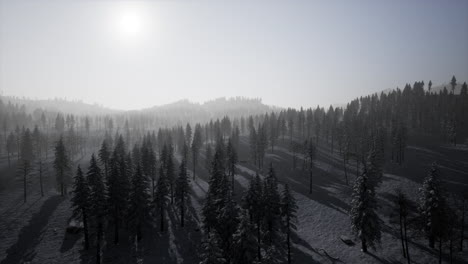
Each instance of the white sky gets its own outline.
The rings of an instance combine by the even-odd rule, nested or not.
[[[461,82],[468,79],[468,1],[433,2],[429,1],[349,1],[111,1],[78,1],[62,0],[12,1],[0,0],[0,89],[4,94],[37,98],[64,97],[121,109],[137,109],[168,103],[185,98],[200,102],[224,96],[261,97],[265,103],[288,107],[311,106],[344,103],[356,97],[418,80],[432,81],[436,84],[448,82],[454,73]]]

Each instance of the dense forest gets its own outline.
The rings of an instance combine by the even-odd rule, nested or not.
[[[83,248],[90,254],[88,261],[98,263],[105,262],[104,250],[125,243],[135,260],[148,253],[139,244],[153,234],[169,232],[175,223],[186,232],[187,240],[201,241],[196,247],[196,259],[201,263],[296,263],[293,248],[298,243],[297,230],[299,204],[291,186],[278,177],[286,171],[297,171],[306,178],[308,194],[313,199],[316,186],[318,160],[328,155],[336,158],[333,165],[343,173],[343,183],[349,187],[349,228],[356,237],[361,251],[378,250],[384,227],[377,191],[384,180],[384,171],[406,166],[409,142],[431,142],[456,148],[465,148],[468,144],[468,90],[466,82],[459,84],[454,75],[448,87],[437,92],[431,91],[432,83],[416,82],[403,88],[357,98],[343,107],[284,109],[263,105],[259,99],[220,99],[200,105],[184,101],[168,106],[138,111],[68,112],[57,109],[34,108],[30,105],[13,103],[6,98],[0,99],[1,153],[22,183],[23,201],[27,202],[33,192],[49,195],[43,182],[47,174],[53,175],[57,193],[69,199],[72,218],[67,227],[76,228],[83,234]],[[467,186],[444,181],[438,160],[428,163],[427,175],[412,196],[395,187],[392,207],[396,213],[384,217],[395,217],[396,233],[401,253],[407,263],[411,263],[416,241],[427,240],[426,246],[438,251],[438,261],[458,261],[465,256],[458,252],[464,250],[466,204],[468,197]],[[191,200],[192,186],[206,176],[208,187],[199,208],[195,209]],[[240,166],[247,164],[256,174],[250,178],[246,190],[241,189],[235,178]],[[276,161],[272,158],[277,149],[289,152],[290,160]],[[323,248],[323,254],[339,262]]]

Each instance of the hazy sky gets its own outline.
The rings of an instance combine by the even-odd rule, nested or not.
[[[4,94],[37,98],[64,97],[121,109],[135,109],[168,103],[185,98],[200,102],[223,96],[261,97],[265,103],[283,106],[311,106],[346,102],[355,97],[421,80],[432,80],[433,84],[447,83],[453,74],[461,81],[468,81],[468,1],[461,0],[439,1],[275,1],[123,1],[11,0],[0,0],[0,88]]]

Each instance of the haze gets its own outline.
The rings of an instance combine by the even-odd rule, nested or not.
[[[0,89],[4,95],[26,96],[32,98],[51,98],[58,97],[99,103],[117,109],[139,109],[168,103],[185,98],[198,103],[218,97],[242,96],[262,98],[266,104],[296,107],[344,103],[355,97],[422,80],[436,84],[448,83],[453,74],[460,80],[468,80],[468,1],[460,1],[285,1],[157,1],[0,1]]]

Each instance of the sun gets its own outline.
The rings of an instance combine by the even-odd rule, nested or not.
[[[146,34],[148,34],[149,20],[149,14],[145,11],[148,9],[143,3],[137,2],[122,2],[115,6],[114,7],[113,12],[113,16],[111,20],[113,25],[114,31],[120,38],[127,39],[135,39],[143,37]]]
[[[118,23],[118,26],[122,34],[128,36],[134,36],[138,35],[142,33],[143,25],[143,19],[141,14],[134,10],[125,10],[120,16]]]

